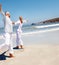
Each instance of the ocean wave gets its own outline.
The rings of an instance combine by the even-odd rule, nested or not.
[[[32,34],[43,33],[47,32],[58,31],[59,29],[59,28],[56,28],[52,29],[44,30],[36,31],[24,33],[21,35],[28,35]]]
[[[33,34],[42,33],[46,32],[55,31],[59,30],[59,25],[59,24],[49,24],[51,25],[46,25],[36,26],[32,27],[34,26],[30,27],[32,26],[28,27],[30,29],[24,29],[25,32],[22,33],[22,35],[28,35]],[[13,34],[13,36],[15,32],[16,35],[16,33],[15,31]],[[3,34],[2,32],[2,35],[0,35],[1,37]],[[57,25],[58,27],[56,27]],[[41,28],[42,28],[42,29],[41,30]]]
[[[59,26],[59,24],[52,24],[48,25],[40,26],[35,26],[35,28],[45,28],[50,27]]]
[[[40,30],[36,31],[28,32],[22,33],[22,36],[27,35],[31,35],[43,33],[48,32],[59,31],[59,28],[52,28],[47,30],[42,30],[38,31]],[[0,39],[4,39],[3,33],[1,36],[0,34]],[[14,38],[16,35],[16,33],[14,33],[13,36]]]

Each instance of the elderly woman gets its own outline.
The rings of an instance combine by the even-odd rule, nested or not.
[[[23,22],[27,22],[27,20],[23,20],[22,16],[20,16],[18,21],[16,22],[15,23],[16,26],[18,23],[18,28],[16,34],[16,44],[17,42],[16,47],[17,49],[21,48],[22,50],[24,48],[22,38],[21,40],[22,28]]]

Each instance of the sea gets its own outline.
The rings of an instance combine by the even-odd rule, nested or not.
[[[46,24],[38,24],[34,25],[30,24],[31,25],[26,24],[28,25],[23,25],[22,30],[24,35],[25,34],[30,34],[38,32],[42,33],[43,32],[51,31],[55,30],[59,30],[59,23],[48,23]],[[0,28],[0,35],[3,35],[4,33],[4,27]],[[19,26],[13,26],[13,33],[16,33],[16,31],[18,27]]]
[[[31,25],[33,24],[27,25],[23,25],[22,29],[23,33],[22,32],[22,37],[24,44],[24,45],[31,44],[37,44],[35,43],[39,44],[42,43],[40,44],[45,43],[49,44],[47,43],[52,44],[50,43],[54,44],[58,44],[59,42],[59,23],[49,23],[45,24],[41,24]],[[5,41],[3,36],[4,34],[4,27],[2,28],[0,28],[0,44],[4,43],[4,41]],[[16,42],[16,36],[15,36],[17,28],[19,27],[17,26],[13,26],[13,42],[15,46]],[[52,30],[53,33],[51,33]],[[45,33],[48,32],[50,33]],[[39,35],[39,33],[40,33],[40,34]],[[42,33],[43,33],[43,34],[42,35]],[[52,37],[51,38],[51,36],[52,36]],[[34,38],[33,39],[33,37],[34,37]],[[33,42],[33,40],[34,40],[34,41]]]

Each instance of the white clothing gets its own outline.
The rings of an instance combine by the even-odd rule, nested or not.
[[[22,45],[23,45],[23,42],[21,38],[22,30],[22,25],[23,25],[20,21],[19,19],[16,23],[15,21],[15,25],[19,24],[17,25],[19,25],[16,33],[16,40],[17,46]],[[26,20],[23,20],[24,23]]]
[[[22,25],[23,25],[20,21],[20,20],[16,22],[15,21],[15,25],[19,25],[18,26],[17,32],[18,30],[21,34],[22,32]]]
[[[9,53],[13,53],[13,49],[12,42],[12,34],[6,33],[5,34],[5,43],[4,43],[0,45],[0,49],[7,48],[8,48],[9,52]]]
[[[8,16],[5,16],[4,12],[3,11],[1,12],[3,16],[4,25],[5,31],[6,33],[10,33],[14,31],[13,30],[12,22]]]
[[[22,27],[23,23],[19,22],[21,21],[19,19],[16,23],[15,21],[15,25],[19,25],[18,26],[17,32],[18,31],[22,33]],[[23,22],[28,22],[25,20],[23,20]]]
[[[22,33],[18,31],[16,33],[16,44],[17,46],[22,45],[23,45],[23,42],[21,37]]]
[[[13,30],[12,26],[12,22],[9,17],[5,16],[4,12],[2,10],[1,14],[2,12],[4,22],[5,34],[5,43],[4,43],[0,45],[0,49],[3,47],[7,46],[9,50],[9,53],[13,53],[13,49],[12,42],[12,28]]]

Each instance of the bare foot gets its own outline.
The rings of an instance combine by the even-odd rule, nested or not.
[[[14,55],[10,53],[9,56],[10,58],[14,57]]]

